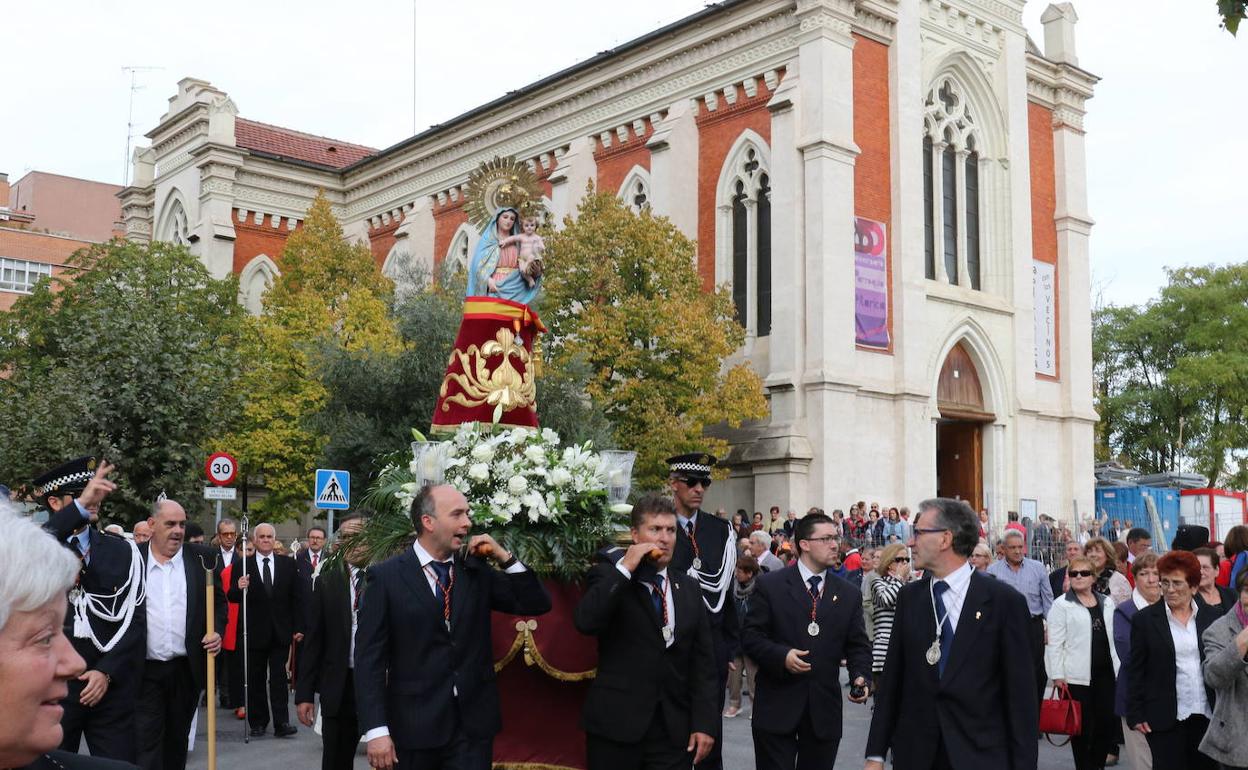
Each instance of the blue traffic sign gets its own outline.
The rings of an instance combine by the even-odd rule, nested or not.
[[[350,474],[347,470],[317,469],[315,477],[315,498],[314,505],[316,509],[339,510],[347,510],[350,505]]]

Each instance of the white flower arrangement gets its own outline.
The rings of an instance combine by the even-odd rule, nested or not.
[[[607,477],[603,457],[587,443],[560,448],[560,436],[554,431],[517,428],[501,432],[484,431],[479,423],[469,423],[460,426],[449,440],[441,442],[414,442],[410,471],[417,480],[403,484],[394,495],[406,509],[422,483],[442,481],[455,487],[468,499],[472,518],[476,526],[506,525],[518,517],[532,523],[554,521],[568,512],[570,503],[586,494],[607,493]]]

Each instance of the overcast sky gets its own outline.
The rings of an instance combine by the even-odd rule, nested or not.
[[[6,9],[0,32],[9,72],[0,102],[0,168],[14,181],[31,169],[122,183],[131,92],[126,66],[161,67],[136,74],[142,89],[132,94],[136,144],[155,126],[182,76],[203,78],[229,93],[245,117],[379,148],[535,80],[701,9],[700,0],[633,0],[605,5],[577,0],[531,0],[521,3],[492,0],[368,0],[347,6],[335,0],[213,2],[60,0],[14,4]],[[1243,221],[1248,215],[1248,169],[1243,144],[1248,112],[1242,88],[1248,74],[1248,30],[1238,41],[1219,28],[1213,0],[1082,0],[1077,2],[1079,65],[1103,78],[1088,108],[1087,129],[1094,289],[1106,303],[1146,302],[1165,281],[1163,267],[1244,260]],[[1029,32],[1044,47],[1039,17],[1047,3],[1030,2],[1024,16]],[[413,89],[413,49],[418,51]]]

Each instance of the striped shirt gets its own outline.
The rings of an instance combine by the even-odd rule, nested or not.
[[[874,635],[872,647],[872,671],[878,673],[883,671],[895,615],[898,593],[903,585],[902,581],[891,575],[885,575],[872,582],[871,586],[874,614]]]

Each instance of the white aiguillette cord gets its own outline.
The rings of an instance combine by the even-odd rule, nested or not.
[[[144,586],[143,561],[136,546],[132,541],[128,541],[131,553],[130,573],[125,583],[111,595],[93,595],[80,590],[73,594],[74,628],[73,635],[77,638],[89,639],[102,654],[113,649],[132,623],[135,610],[144,600]],[[88,613],[109,623],[121,622],[121,626],[107,643],[100,642],[89,620]],[[121,598],[121,604],[118,608],[117,600]]]
[[[735,545],[735,533],[730,529],[723,551],[724,558],[719,571],[713,572],[700,570],[691,566],[687,573],[696,578],[704,591],[717,593],[719,597],[714,606],[703,597],[704,606],[712,613],[718,613],[723,606],[728,588],[735,573],[735,567],[737,555]],[[710,515],[703,512],[699,512],[703,515]]]

